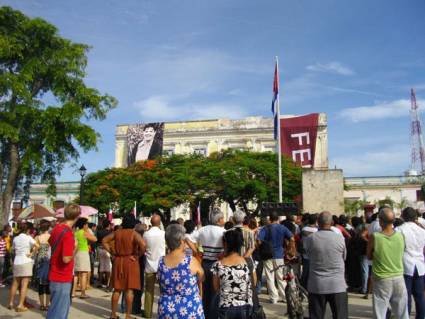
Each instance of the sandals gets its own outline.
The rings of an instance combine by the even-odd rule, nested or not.
[[[7,307],[9,310],[13,310],[14,309],[14,305],[13,304],[9,304],[11,305],[7,305],[9,306]]]
[[[82,295],[78,298],[83,299],[87,299],[90,297],[87,295]]]
[[[28,308],[24,306],[25,307],[18,307],[14,310],[17,312],[24,312],[28,311]]]

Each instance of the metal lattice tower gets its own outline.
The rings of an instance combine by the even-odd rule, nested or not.
[[[419,117],[418,110],[418,106],[416,100],[415,90],[412,87],[411,92],[411,108],[410,112],[411,118],[411,160],[410,171],[416,171],[421,174],[421,175],[425,173],[425,154],[423,137],[422,133],[421,124]]]

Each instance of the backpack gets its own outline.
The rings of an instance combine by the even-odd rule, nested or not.
[[[268,226],[265,226],[266,231],[266,235],[263,242],[262,240],[261,242],[258,249],[259,249],[259,253],[261,260],[265,260],[272,259],[274,254],[274,251],[272,241],[272,232],[271,225],[266,225]]]

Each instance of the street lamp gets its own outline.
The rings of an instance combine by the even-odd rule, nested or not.
[[[87,170],[84,165],[82,165],[79,170],[81,178],[80,185],[80,205],[84,204],[83,203],[83,195],[84,181],[84,177],[86,174]]]

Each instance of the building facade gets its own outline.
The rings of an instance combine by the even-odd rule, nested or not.
[[[79,196],[80,186],[80,181],[72,181],[68,182],[56,182],[56,197],[49,196],[46,192],[48,184],[39,183],[35,183],[31,184],[30,190],[30,194],[29,198],[30,204],[42,204],[52,206],[55,201],[63,201],[65,204],[73,202],[74,199]]]
[[[344,199],[350,201],[361,200],[373,204],[377,204],[379,200],[389,199],[393,201],[395,211],[398,215],[403,207],[410,206],[421,210],[425,210],[423,197],[421,191],[421,187],[424,181],[424,178],[420,176],[381,176],[379,177],[346,177],[344,181],[347,189],[344,193]]]
[[[197,153],[207,156],[212,153],[221,151],[225,149],[230,149],[249,150],[259,152],[276,152],[276,143],[273,137],[273,122],[272,118],[257,117],[248,117],[238,120],[222,119],[191,121],[167,122],[165,124],[163,147],[163,154],[184,154]],[[316,140],[314,169],[328,169],[328,154],[327,121],[326,114],[322,113],[319,116],[318,131]],[[115,167],[125,167],[127,164],[127,131],[130,125],[117,125],[116,130]],[[293,117],[288,114],[280,118]]]

